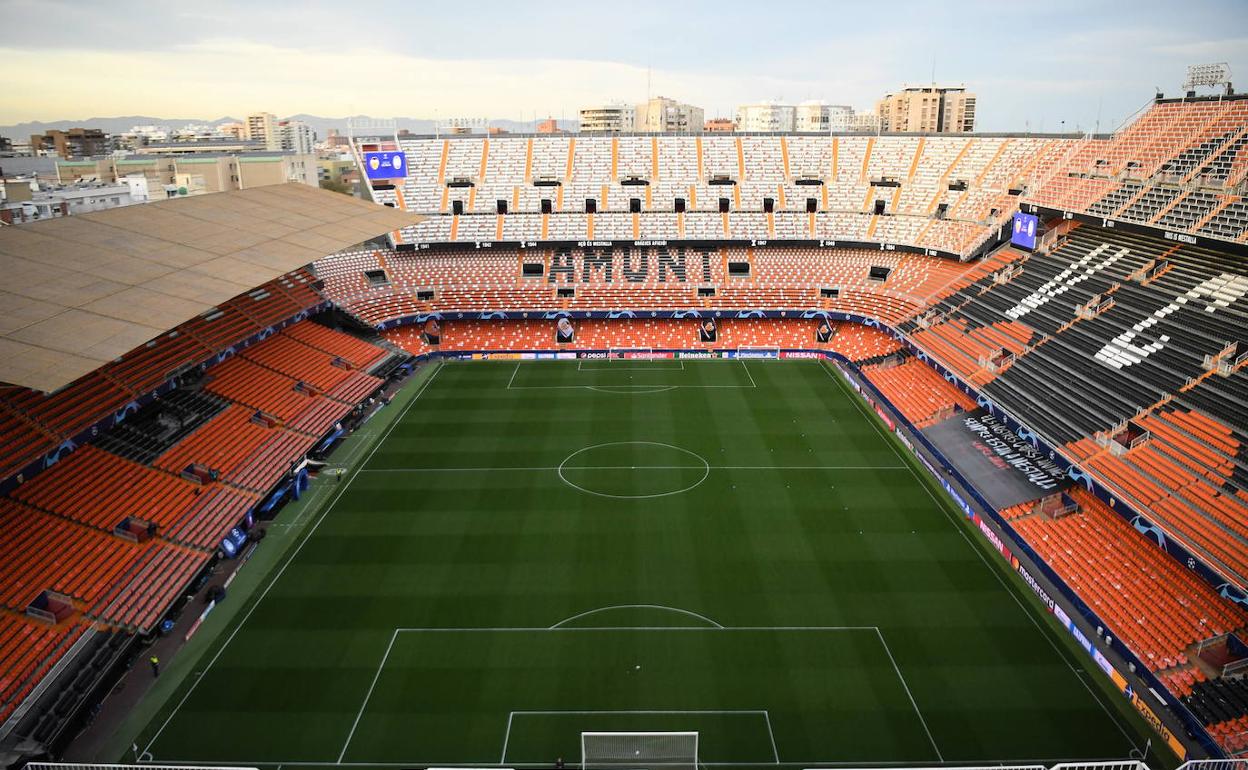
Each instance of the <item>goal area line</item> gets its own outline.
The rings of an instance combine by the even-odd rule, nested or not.
[[[499,764],[507,766],[507,755],[514,724],[517,718],[553,716],[669,716],[746,716],[761,717],[765,727],[772,756],[771,764],[778,765],[782,764],[779,756],[769,713],[766,709],[695,709],[689,710],[669,709],[613,710],[609,709],[593,710],[554,709],[556,710],[516,710],[509,713]],[[520,766],[539,764],[528,760],[511,763]],[[631,733],[606,731],[600,734],[626,735]],[[652,732],[634,733],[636,735],[647,735],[658,734]]]

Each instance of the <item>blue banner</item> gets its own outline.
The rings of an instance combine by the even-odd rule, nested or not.
[[[1038,216],[1033,214],[1015,213],[1013,217],[1011,237],[1011,244],[1030,251],[1035,249],[1038,232]]]
[[[364,165],[367,179],[391,179],[405,177],[407,173],[407,166],[404,153],[399,151],[364,152]]]

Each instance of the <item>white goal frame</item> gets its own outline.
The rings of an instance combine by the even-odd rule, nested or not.
[[[699,733],[695,731],[641,732],[628,732],[609,731],[605,732],[581,732],[581,770],[597,770],[597,768],[621,768],[629,770],[649,770],[657,767],[680,768],[687,767],[691,770],[697,770],[699,753]],[[653,737],[692,738],[693,754],[689,759],[659,758],[643,756],[638,753],[634,762],[628,757],[593,759],[587,757],[587,740],[596,738],[643,739]]]

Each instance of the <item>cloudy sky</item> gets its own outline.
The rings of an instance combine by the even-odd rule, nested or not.
[[[1155,86],[1176,94],[1188,64],[1226,61],[1248,86],[1248,0],[1056,0],[1046,3],[1003,3],[998,0],[895,0],[891,2],[688,0],[461,2],[421,0],[319,3],[308,0],[217,0],[189,3],[130,0],[0,0],[0,123],[136,114],[209,119],[261,110],[289,114],[507,118],[574,117],[579,106],[607,100],[641,101],[648,91],[704,106],[708,116],[733,114],[734,105],[767,99],[819,99],[868,109],[886,90],[932,80],[965,85],[979,94],[979,130],[1042,130],[1112,128],[1151,99]]]

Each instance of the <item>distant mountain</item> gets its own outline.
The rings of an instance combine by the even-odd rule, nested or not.
[[[33,134],[40,134],[53,129],[63,130],[76,127],[97,128],[109,134],[122,133],[137,125],[164,125],[175,128],[190,124],[218,125],[239,120],[228,116],[210,120],[202,118],[170,118],[140,115],[133,116],[97,117],[84,119],[28,122],[0,126],[0,135],[18,141],[25,141]],[[331,128],[345,134],[348,117],[335,118],[306,114],[296,114],[282,119],[298,120],[306,123],[313,128],[319,138],[324,138]],[[436,122],[431,119],[400,117],[394,119],[399,129],[405,129],[417,134],[435,134]],[[490,120],[490,126],[500,128],[510,132],[533,132],[537,126],[534,121],[504,120]],[[574,131],[577,121],[560,121],[559,126]],[[352,116],[358,118],[365,118],[369,116]]]
[[[180,127],[190,123],[207,123],[215,125],[220,123],[231,122],[231,118],[224,118],[214,121],[207,121],[201,118],[165,118],[137,115],[136,116],[96,117],[84,119],[27,122],[10,125],[0,125],[0,135],[16,140],[28,140],[31,135],[44,133],[48,130],[63,130],[80,127],[97,128],[111,134],[124,132],[137,125],[167,125],[173,127]]]

